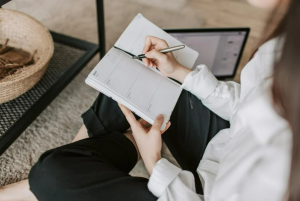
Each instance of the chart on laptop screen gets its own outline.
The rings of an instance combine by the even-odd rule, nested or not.
[[[193,68],[194,69],[197,65],[204,64],[210,69],[215,76],[232,76],[234,75],[238,60],[242,50],[245,39],[247,35],[247,31],[238,31],[234,32],[229,32],[180,32],[168,33],[183,43],[187,45],[198,52],[199,54],[198,58]]]

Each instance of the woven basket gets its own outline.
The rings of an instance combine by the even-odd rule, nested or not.
[[[20,48],[32,54],[37,51],[34,57],[34,64],[18,69],[18,71],[11,75],[6,77],[0,81],[0,104],[6,102],[15,98],[19,96],[27,91],[35,85],[41,78],[45,72],[47,68],[54,51],[54,46],[52,38],[50,33],[43,25],[33,18],[29,16],[19,12],[0,8],[0,44],[4,44],[6,39],[10,39],[8,45],[16,48]]]

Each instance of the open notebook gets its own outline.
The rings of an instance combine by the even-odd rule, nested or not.
[[[146,67],[141,61],[132,59],[129,55],[113,47],[108,52],[91,72],[86,80],[87,84],[120,103],[151,124],[153,124],[157,115],[163,114],[165,118],[161,129],[164,129],[169,119],[182,90],[179,84],[168,78],[155,69]],[[132,21],[115,44],[115,46],[135,55],[141,54],[144,46],[146,36],[149,35],[164,39],[171,47],[183,44],[146,19],[139,13]],[[197,52],[186,46],[184,49],[173,52],[176,59],[183,65],[191,69],[198,56]]]

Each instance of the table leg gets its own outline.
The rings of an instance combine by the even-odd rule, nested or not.
[[[104,8],[104,0],[96,0],[97,17],[98,31],[99,49],[100,55],[100,59],[104,56],[106,52],[105,43],[105,25]]]

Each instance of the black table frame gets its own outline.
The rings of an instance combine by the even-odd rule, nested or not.
[[[95,44],[51,31],[52,36],[54,41],[77,48],[81,49],[86,50],[85,54],[80,57],[64,74],[58,81],[54,84],[21,116],[7,131],[0,139],[0,155],[2,155],[7,148],[19,137],[22,133],[60,93],[73,79],[93,57],[99,52],[101,59],[105,54],[105,34],[104,11],[104,7],[103,0],[96,0],[97,17],[98,29],[98,33],[99,45]],[[4,4],[11,0],[0,0],[0,7]]]

